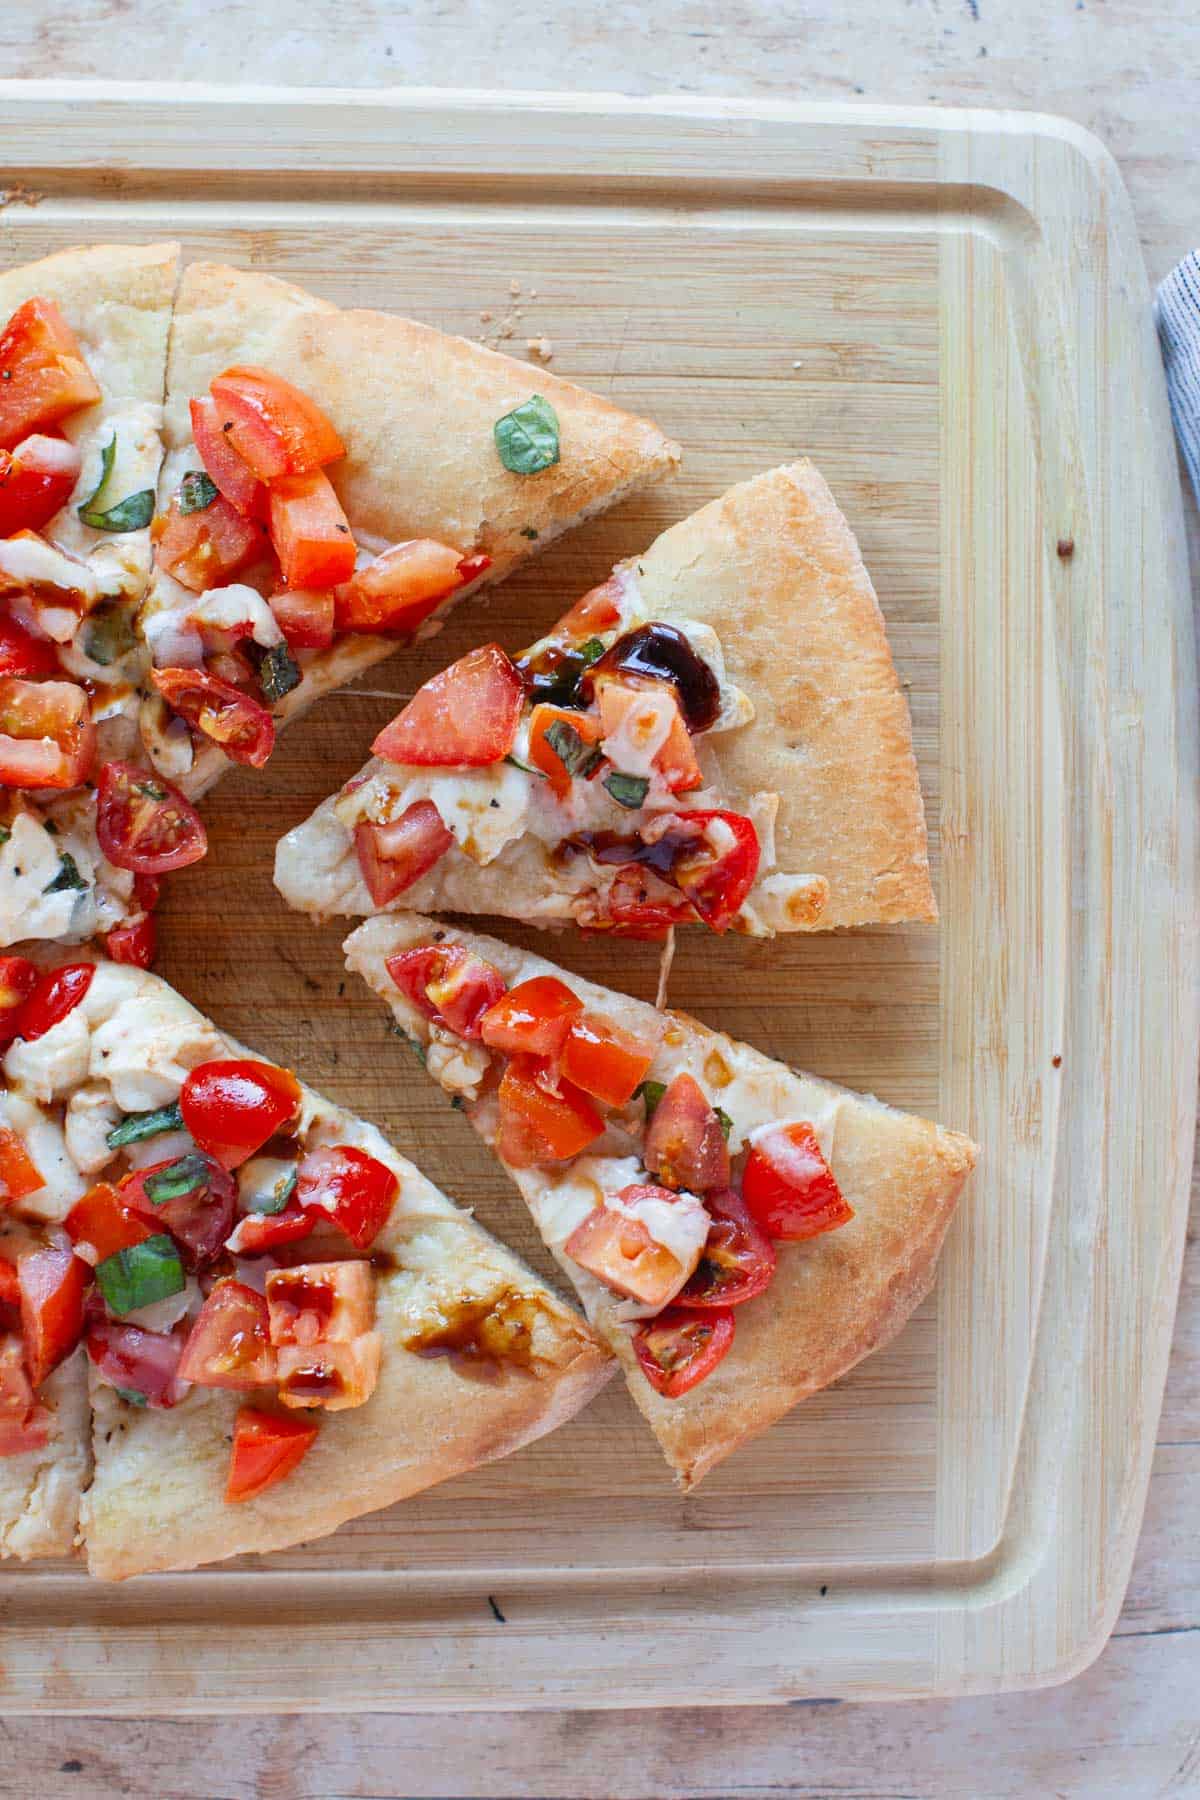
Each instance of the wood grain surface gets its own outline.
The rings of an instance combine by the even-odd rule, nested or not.
[[[8,1723],[12,1791],[272,1794],[531,1793],[1188,1793],[1196,1788],[1197,1565],[1193,1527],[1200,1480],[1197,1422],[1199,1297],[1193,1245],[1141,1556],[1115,1641],[1098,1665],[1064,1693],[893,1709],[812,1706],[793,1712],[472,1720],[465,1728],[429,1718],[254,1722],[225,1727],[214,1758],[211,1726],[61,1722],[48,1735]],[[352,36],[331,17],[282,33],[274,8],[216,4],[189,10],[133,0],[133,4],[11,9],[0,21],[4,74],[128,74],[130,33],[149,47],[136,72],[155,77],[182,73],[175,50],[164,67],[161,46],[172,27],[186,26],[188,75],[302,81],[452,80],[497,85],[517,43],[524,85],[826,94],[1030,104],[1066,110],[1107,134],[1125,161],[1154,274],[1185,248],[1195,230],[1174,163],[1189,141],[1196,35],[1175,6],[1129,4],[1102,8],[1013,6],[994,25],[986,4],[895,8],[880,0],[849,18],[826,9],[743,7],[725,32],[715,33],[704,8],[665,6],[652,41],[631,68],[629,9],[449,8],[416,22],[384,8],[361,7]],[[870,26],[887,14],[887,56]]]

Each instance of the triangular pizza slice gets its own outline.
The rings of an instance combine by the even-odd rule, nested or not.
[[[374,742],[375,760],[279,844],[275,880],[289,903],[320,916],[401,908],[491,914],[653,938],[684,922],[758,935],[935,917],[922,802],[907,706],[891,659],[881,612],[851,531],[817,469],[805,461],[752,478],[663,534],[644,555],[624,563],[515,663],[496,643],[472,653],[428,682]]]
[[[133,967],[83,959],[35,971],[32,986],[5,1014],[0,1173],[6,1192],[6,1236],[0,1243],[0,1550],[19,1555],[62,1553],[80,1536],[91,1573],[108,1580],[294,1544],[516,1448],[571,1417],[611,1374],[612,1360],[585,1323],[367,1124],[231,1040],[158,977]],[[85,1378],[89,1386],[94,1430],[89,1454]]]
[[[347,963],[387,1002],[403,1030],[421,1047],[430,1075],[455,1097],[516,1182],[548,1247],[573,1281],[591,1321],[625,1367],[630,1390],[683,1487],[691,1487],[735,1448],[892,1337],[929,1289],[944,1235],[977,1151],[968,1138],[782,1065],[683,1014],[666,1012],[576,977],[525,951],[411,913],[366,921],[346,940]]]

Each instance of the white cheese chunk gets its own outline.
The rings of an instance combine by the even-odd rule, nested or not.
[[[42,1187],[19,1202],[21,1214],[56,1222],[62,1220],[85,1191],[86,1184],[73,1161],[62,1129],[56,1120],[22,1094],[10,1091],[0,1094],[0,1121],[19,1136],[44,1182]]]
[[[196,1064],[223,1055],[222,1039],[209,1022],[181,1010],[173,993],[155,987],[137,997],[136,1004],[123,1004],[91,1034],[88,1073],[109,1083],[117,1104],[123,1112],[151,1111],[176,1100],[187,1074]]]
[[[113,1098],[107,1083],[90,1082],[75,1091],[68,1101],[64,1125],[66,1146],[76,1167],[85,1174],[94,1174],[107,1165],[114,1155],[107,1142],[108,1133],[120,1122],[122,1115]]]

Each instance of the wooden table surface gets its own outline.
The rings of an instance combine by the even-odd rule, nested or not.
[[[1175,1796],[1200,1794],[1200,1231],[1197,1187],[1172,1361],[1143,1537],[1117,1633],[1095,1666],[1064,1689],[992,1699],[895,1706],[807,1702],[790,1708],[450,1717],[412,1714],[232,1721],[1,1721],[0,1796],[172,1796],[174,1800],[363,1796],[854,1796],[861,1800],[1011,1796]],[[431,85],[777,96],[1022,107],[1064,113],[1098,132],[1118,157],[1131,192],[1152,280],[1200,240],[1195,161],[1200,77],[1200,9],[1193,0],[740,0],[716,9],[709,0],[579,0],[441,0],[426,6],[363,0],[297,8],[287,0],[23,0],[0,10],[0,74],[15,77],[92,77],[356,85]],[[1200,569],[1200,526],[1189,502],[1194,573]]]

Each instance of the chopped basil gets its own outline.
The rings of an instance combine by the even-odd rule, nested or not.
[[[510,472],[526,475],[541,471],[559,462],[559,425],[554,409],[541,395],[535,395],[496,421],[494,428],[494,438],[501,461]]]
[[[727,1142],[733,1129],[733,1119],[718,1105],[714,1110],[724,1138]]]
[[[49,836],[56,837],[58,834],[58,826],[54,821],[47,819],[42,820],[43,828]]]
[[[218,489],[206,472],[202,470],[189,470],[183,477],[179,490],[179,512],[185,515],[205,510],[218,498]]]
[[[604,779],[604,785],[614,800],[624,807],[635,810],[644,804],[649,787],[649,780],[645,777],[629,775],[613,769]]]
[[[301,683],[301,673],[284,641],[267,649],[259,664],[259,679],[265,699],[269,702],[279,701]]]
[[[582,660],[585,666],[589,666],[598,660],[605,652],[605,646],[603,640],[598,637],[593,637],[578,648],[577,654]]]
[[[602,752],[594,745],[586,742],[579,731],[567,721],[556,718],[545,731],[545,739],[570,775],[585,778],[602,762]]]
[[[545,772],[523,762],[511,753],[505,756],[505,762],[515,767],[525,773],[541,779],[547,779]]]
[[[156,1207],[192,1193],[208,1184],[210,1177],[210,1168],[207,1157],[198,1152],[190,1152],[157,1171],[145,1177],[142,1187],[147,1199]]]
[[[0,845],[6,844],[11,837],[11,828],[7,825],[0,825]]]
[[[120,1398],[130,1404],[140,1407],[145,1407],[149,1404],[146,1395],[136,1390],[117,1387],[115,1391]]]
[[[148,778],[134,783],[135,791],[158,804],[169,799],[169,793],[167,789],[152,779]]]
[[[120,1316],[182,1291],[185,1285],[185,1277],[179,1253],[171,1237],[162,1232],[122,1249],[100,1262],[95,1269],[96,1282],[110,1311]]]
[[[181,1129],[183,1124],[181,1109],[178,1102],[155,1110],[129,1114],[107,1134],[106,1141],[109,1148],[114,1151],[130,1144],[142,1141],[167,1131]]]
[[[131,609],[121,604],[99,607],[86,618],[81,633],[81,647],[88,658],[101,666],[108,666],[122,659],[136,644]]]
[[[283,1179],[277,1182],[274,1188],[243,1199],[244,1208],[249,1214],[273,1216],[284,1211],[295,1190],[297,1183],[297,1171],[294,1166]]]
[[[532,541],[538,539],[539,533],[537,529],[530,526],[521,527],[520,535]]]
[[[144,489],[105,509],[98,504],[106,497],[105,492],[115,461],[117,439],[115,432],[102,452],[101,474],[100,479],[90,498],[77,508],[80,520],[93,529],[113,533],[126,533],[149,525],[154,513],[155,497],[153,488]]]
[[[88,884],[81,874],[74,858],[69,852],[63,851],[60,855],[60,868],[54,879],[43,889],[43,893],[48,894],[70,890],[87,891]]]
[[[643,1081],[635,1091],[635,1097],[641,1097],[644,1101],[647,1124],[653,1116],[666,1091],[666,1084],[662,1082],[648,1079]]]

